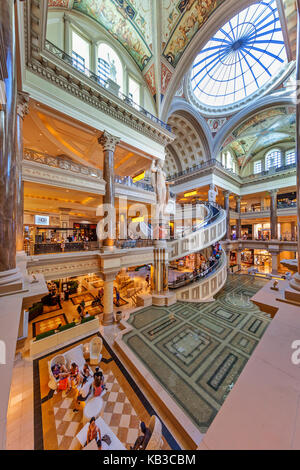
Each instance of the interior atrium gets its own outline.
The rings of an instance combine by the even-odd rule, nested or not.
[[[0,0],[0,450],[138,450],[161,451],[300,449],[300,200],[300,110],[299,91],[300,0],[56,0]]]

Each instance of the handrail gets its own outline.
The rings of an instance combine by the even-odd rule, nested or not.
[[[215,272],[219,265],[222,263],[224,254],[222,252],[222,254],[219,259],[215,261],[213,265],[209,268],[201,273],[193,274],[190,276],[186,278],[186,274],[188,274],[189,273],[183,274],[173,282],[169,282],[168,286],[172,289],[180,288],[200,280],[205,277],[206,278],[210,273]]]
[[[265,171],[245,177],[242,177],[231,170],[225,167],[219,160],[215,159],[210,159],[210,160],[187,169],[168,176],[168,181],[171,181],[181,177],[190,175],[207,168],[214,167],[219,168],[228,173],[236,179],[243,183],[251,182],[256,179],[259,179],[265,176],[272,176],[281,172],[295,168],[296,168],[296,164],[294,163],[276,168],[270,168],[269,170]]]
[[[83,66],[79,68],[74,65],[74,60],[72,57],[48,40],[45,40],[45,46],[47,51],[54,55],[64,62],[71,66],[78,72],[92,80],[97,83],[98,86],[105,89],[107,93],[109,91],[106,87],[102,85],[100,77],[94,72]],[[131,98],[119,91],[117,95],[113,95],[118,97],[121,101],[130,106],[154,122],[170,132],[172,133],[171,126],[165,123],[141,106],[133,101]]]
[[[24,159],[56,168],[60,168],[64,170],[68,170],[78,174],[79,173],[96,178],[102,178],[103,174],[101,170],[76,163],[69,159],[60,157],[51,156],[45,153],[30,149],[25,148],[23,156]],[[116,183],[145,190],[145,191],[154,192],[153,188],[150,184],[141,182],[133,182],[131,177],[125,177],[115,176],[115,181]]]

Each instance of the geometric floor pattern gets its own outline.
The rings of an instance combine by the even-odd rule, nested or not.
[[[134,443],[139,434],[139,420],[135,411],[113,374],[109,373],[108,375],[104,374],[106,386],[109,389],[103,398],[104,404],[104,411],[103,418],[105,422],[127,448]],[[82,427],[82,408],[76,413],[73,412],[76,402],[75,392],[71,391],[70,394],[63,398],[61,392],[58,392],[58,397],[55,401],[53,408],[58,445],[58,449],[64,450],[69,449],[74,449],[78,447],[78,443],[76,436]]]
[[[131,315],[128,322],[134,329],[122,338],[141,361],[151,372],[159,382],[202,432],[206,432],[211,423],[230,392],[270,322],[270,317],[259,310],[249,299],[267,282],[250,276],[238,276],[230,275],[224,287],[212,303],[189,303],[179,302],[169,307],[147,307]]]
[[[82,420],[84,404],[77,405],[77,390],[71,390],[67,395],[63,396],[63,392],[51,393],[48,384],[49,380],[48,361],[58,353],[54,352],[49,355],[34,361],[34,388],[35,392],[34,407],[35,431],[35,448],[47,450],[78,450],[82,447],[75,437],[83,426]],[[103,398],[103,419],[127,449],[133,444],[140,433],[140,424],[143,420],[147,425],[154,411],[145,398],[140,392],[139,388],[118,361],[104,345],[102,351],[103,356],[100,365],[104,375],[107,391]],[[170,446],[164,435],[162,450],[169,450]],[[80,341],[60,351],[62,353],[80,343]],[[167,437],[171,444],[176,446],[170,433]],[[79,408],[78,412],[72,412],[75,407]],[[95,366],[91,366],[94,372]]]

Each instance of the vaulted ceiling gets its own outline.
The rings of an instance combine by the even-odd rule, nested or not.
[[[154,9],[154,0],[48,0],[48,9],[68,9],[87,16],[96,22],[110,34],[125,48],[142,72],[152,94],[156,98],[160,95],[164,96],[176,67],[180,59],[191,41],[207,20],[213,13],[226,0],[159,0],[158,5],[158,10]]]
[[[245,168],[250,159],[263,150],[280,144],[289,143],[293,144],[295,141],[295,129],[296,117],[294,108],[282,106],[283,107],[274,107],[258,113],[249,118],[236,128],[228,137],[224,143],[222,150],[230,150],[232,154],[236,156],[238,160],[241,169]]]
[[[176,135],[176,139],[167,147],[165,164],[164,168],[168,176],[172,175],[178,172],[183,171],[203,163],[210,158],[205,137],[204,137],[203,132],[199,125],[193,117],[187,113],[177,112],[171,116],[168,122],[172,128],[172,132]]]

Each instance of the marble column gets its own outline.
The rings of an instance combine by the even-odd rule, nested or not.
[[[106,183],[105,194],[103,198],[103,202],[106,206],[106,210],[104,212],[104,217],[108,217],[110,215],[108,223],[105,228],[105,230],[108,234],[107,238],[103,242],[103,247],[104,251],[114,251],[114,238],[113,234],[115,233],[115,220],[112,214],[114,214],[115,206],[115,186],[114,163],[114,154],[116,146],[120,141],[120,138],[114,136],[105,131],[104,131],[103,135],[98,139],[99,144],[102,146],[104,155],[103,164],[103,178]]]
[[[296,225],[294,221],[292,221],[291,224],[291,238],[295,240],[296,238],[296,230],[295,232]]]
[[[278,252],[270,252],[272,260],[272,274],[276,275],[277,273],[278,275]]]
[[[71,56],[72,54],[70,43],[70,20],[68,16],[66,15],[64,15],[64,49],[65,53]]]
[[[154,248],[154,255],[153,278],[153,289],[155,294],[160,295],[165,295],[168,291],[168,257],[166,241],[156,241]]]
[[[16,149],[16,117],[17,95],[16,52],[14,2],[11,0],[1,0],[0,5],[0,23],[2,34],[0,38],[0,58],[1,62],[0,73],[0,80],[3,81],[5,90],[5,98],[4,102],[0,104],[0,292],[3,293],[16,291],[22,289],[22,283],[20,275],[16,268],[16,215],[17,211],[16,196],[16,178],[17,174]]]
[[[236,221],[236,235],[237,239],[240,239],[241,237],[241,198],[240,196],[236,196],[236,211],[239,215],[239,217]]]
[[[72,210],[68,208],[60,208],[60,228],[65,229],[70,228],[70,217],[69,212]],[[60,238],[62,238],[66,239],[69,234],[67,230],[60,232]]]
[[[113,295],[114,281],[116,274],[114,273],[112,274],[104,274],[103,277],[104,283],[103,306],[103,313],[102,322],[104,326],[107,325],[113,324],[114,320],[113,310],[114,306],[113,301]]]
[[[241,256],[242,250],[238,249],[240,250],[237,250],[237,261],[238,269],[240,272],[241,268]]]
[[[277,195],[278,191],[279,190],[275,189],[271,191],[269,191],[271,197],[270,208],[270,219],[271,235],[271,239],[273,240],[277,240],[278,238],[278,229],[277,220],[278,222],[277,215]]]
[[[22,92],[18,92],[17,101],[17,112],[16,135],[16,194],[17,202],[16,225],[16,251],[21,253],[24,249],[24,241],[23,237],[24,227],[24,184],[22,180],[22,172],[23,150],[23,121],[25,116],[28,112],[29,94]]]
[[[231,239],[231,235],[230,216],[230,205],[229,198],[231,193],[229,192],[231,191],[224,191],[224,207],[226,214],[226,228],[227,226],[226,233],[226,239],[229,240]]]

